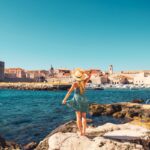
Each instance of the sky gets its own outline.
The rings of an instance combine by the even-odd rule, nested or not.
[[[72,69],[78,67],[87,69],[91,68],[107,70],[110,64],[114,65],[114,70],[118,71],[125,70],[150,70],[150,0],[0,0],[0,61],[4,61],[6,68],[13,67],[20,67],[28,70],[35,69],[49,69],[52,63],[54,68],[68,68]]]

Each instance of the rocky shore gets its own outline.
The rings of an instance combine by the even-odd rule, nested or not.
[[[0,135],[0,150],[21,150],[21,146],[18,144],[12,141],[7,141],[2,137]]]
[[[101,117],[103,115],[107,115],[112,116],[118,118],[125,118],[128,122],[121,124],[117,124],[107,123],[103,125],[93,126],[88,126],[87,131],[87,136],[80,136],[77,131],[76,121],[71,121],[60,126],[54,130],[37,145],[36,143],[32,142],[24,146],[21,146],[17,144],[9,144],[2,138],[0,138],[0,150],[11,149],[7,147],[13,147],[13,149],[24,150],[34,150],[32,149],[39,150],[74,150],[72,149],[81,150],[150,150],[150,105],[141,104],[133,103],[124,103],[102,104],[90,104],[90,114],[93,116],[97,116]]]
[[[90,114],[93,116],[100,116],[104,115],[108,116],[112,116],[116,118],[123,118],[127,120],[127,121],[138,122],[139,119],[139,125],[141,121],[142,123],[142,125],[145,126],[150,129],[150,105],[134,103],[126,102],[122,102],[122,103],[104,104],[91,104],[90,107]]]
[[[135,125],[133,125],[128,123],[124,124],[118,124],[118,125],[110,123],[107,123],[103,125],[95,127],[88,127],[87,130],[87,135],[85,136],[80,136],[77,132],[75,121],[71,121],[59,127],[54,131],[50,134],[42,141],[39,144],[36,148],[36,150],[74,150],[72,149],[81,150],[149,150],[150,142],[150,131],[146,128]]]
[[[0,89],[11,89],[26,90],[65,90],[69,89],[71,85],[65,84],[58,84],[42,83],[35,83],[19,82],[11,83],[7,82],[3,82],[1,83],[0,84]]]
[[[129,123],[120,124],[116,124],[108,123],[96,127],[88,126],[87,131],[87,135],[85,136],[80,136],[77,132],[76,122],[75,121],[71,121],[57,128],[48,135],[45,139],[40,142],[36,148],[36,150],[70,150],[74,149],[79,150],[150,150],[150,105],[146,105],[133,103],[116,103],[114,104],[91,104],[90,107],[90,111],[91,115],[96,116],[107,115],[111,115],[114,117],[121,118],[119,117],[128,119]]]

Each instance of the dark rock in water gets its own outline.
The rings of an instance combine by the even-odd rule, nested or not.
[[[106,105],[106,109],[105,114],[108,115],[112,115],[116,112],[121,111],[121,106],[117,104],[115,105]]]
[[[31,142],[23,146],[23,149],[26,150],[34,150],[36,148],[37,144],[36,142]]]
[[[14,149],[21,150],[22,149],[21,146],[16,143],[12,141],[7,141],[3,138],[0,136],[0,150],[6,150],[4,149],[9,150],[16,150]]]
[[[90,114],[93,116],[99,116],[103,115],[110,116],[110,115],[116,118],[124,118],[131,119],[131,121],[134,117],[145,118],[143,119],[147,118],[146,121],[149,117],[150,120],[150,109],[146,108],[148,107],[148,105],[132,103],[114,103],[112,104],[91,104],[90,107]]]
[[[105,107],[103,105],[91,104],[90,106],[90,110],[93,110],[89,112],[91,113],[90,114],[95,116],[99,116],[100,115],[105,111]]]
[[[6,146],[6,142],[5,139],[0,136],[0,148],[4,148]]]
[[[117,112],[113,114],[113,117],[118,118],[124,118],[125,116],[125,112]]]
[[[140,99],[139,99],[135,99],[130,102],[135,103],[143,103],[145,101]]]
[[[140,111],[135,109],[128,109],[130,110],[126,112],[126,117],[133,118],[134,117],[138,117],[140,113]]]

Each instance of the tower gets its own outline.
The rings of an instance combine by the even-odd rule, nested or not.
[[[54,76],[54,69],[52,65],[51,66],[51,67],[49,71],[49,75],[52,76]]]
[[[110,65],[109,68],[109,74],[113,74],[113,65]]]

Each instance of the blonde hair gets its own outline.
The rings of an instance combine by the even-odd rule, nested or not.
[[[83,94],[85,91],[85,85],[84,81],[77,81],[78,83],[79,88],[80,92],[80,94]]]

